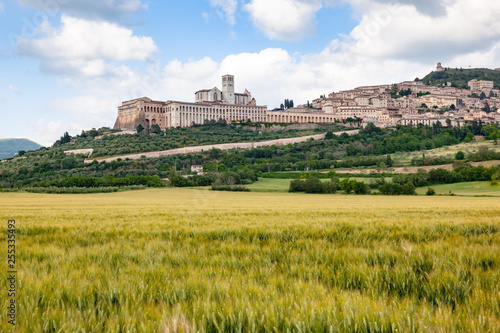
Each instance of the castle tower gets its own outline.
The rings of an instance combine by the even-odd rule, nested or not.
[[[441,63],[439,62],[437,65],[436,70],[437,72],[444,71],[444,68],[443,68]]]
[[[235,104],[235,95],[234,90],[235,92],[234,83],[234,76],[232,75],[226,75],[222,76],[222,98],[224,103],[233,104]]]

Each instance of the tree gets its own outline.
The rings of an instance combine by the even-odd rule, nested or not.
[[[354,193],[360,195],[369,194],[370,192],[370,186],[361,181],[354,181],[353,186]]]
[[[332,132],[333,131],[328,131],[325,136],[325,140],[330,140],[334,138],[334,136]]]
[[[364,129],[360,130],[360,133],[364,134],[381,133],[382,131],[382,129],[381,129],[375,125],[376,124],[369,122]]]
[[[385,164],[389,167],[392,167],[393,165],[393,161],[391,157],[391,155],[387,155]]]
[[[304,185],[304,181],[300,179],[295,179],[297,180],[292,180],[290,183],[289,192],[304,192],[305,190]]]
[[[306,180],[304,184],[304,189],[305,193],[324,193],[325,191],[322,181],[315,177],[311,177]]]
[[[341,190],[345,192],[346,194],[350,194],[353,190],[353,181],[352,181],[348,178],[346,178],[341,181],[340,182],[339,186]]]
[[[289,104],[290,102],[290,108],[293,108],[294,106],[294,101],[292,100],[290,100]]]
[[[158,134],[162,132],[162,131],[159,125],[157,124],[153,124],[155,125],[152,125],[151,129],[151,133],[153,133]]]
[[[60,139],[60,143],[62,144],[69,143],[71,140],[72,139],[68,132],[65,132],[61,138]]]
[[[481,100],[486,99],[487,96],[486,95],[484,92],[481,92],[480,96],[479,96]]]
[[[455,156],[455,159],[458,160],[463,160],[465,157],[465,155],[463,151],[458,151]]]
[[[428,187],[428,189],[426,193],[427,196],[434,196],[436,193],[434,189],[430,187]]]
[[[488,102],[489,101],[485,101],[485,105],[484,108],[481,109],[486,112],[490,112],[491,110],[490,106]]]
[[[93,128],[89,131],[88,132],[88,136],[94,138],[99,135],[99,131],[98,131],[94,128]]]
[[[139,133],[143,132],[145,128],[140,124],[139,124],[136,129],[137,131],[137,133]]]
[[[453,103],[450,107],[450,110],[456,110],[456,107]]]
[[[226,119],[225,119],[221,117],[221,119],[220,117],[217,121],[217,125],[222,126],[227,126],[227,122]]]

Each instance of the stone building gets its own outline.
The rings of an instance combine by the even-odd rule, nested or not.
[[[494,82],[492,81],[485,81],[481,80],[479,81],[476,79],[474,79],[470,81],[469,80],[468,85],[470,90],[473,91],[479,91],[490,90],[494,88]]]
[[[200,90],[195,93],[195,103],[175,101],[154,101],[149,98],[145,97],[123,102],[118,109],[118,116],[114,126],[115,129],[136,129],[139,124],[147,128],[155,125],[159,125],[161,129],[176,127],[187,127],[197,124],[201,125],[208,121],[214,121],[225,120],[228,122],[239,121],[266,122],[267,113],[267,106],[257,106],[255,100],[247,89],[244,93],[234,93],[234,76],[225,74],[222,78],[222,91],[216,87],[210,89]]]

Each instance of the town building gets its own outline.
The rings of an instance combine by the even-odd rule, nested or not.
[[[485,81],[481,80],[479,81],[476,79],[474,79],[468,82],[468,86],[471,91],[479,91],[490,90],[494,88],[494,82],[492,81]]]

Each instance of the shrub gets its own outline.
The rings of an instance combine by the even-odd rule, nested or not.
[[[352,181],[348,178],[341,180],[339,186],[341,190],[345,192],[346,194],[350,194],[353,190],[354,181]]]
[[[434,196],[436,193],[434,189],[430,187],[428,187],[426,194],[428,196]]]
[[[354,181],[353,188],[355,194],[361,195],[365,195],[370,193],[370,189],[369,185],[359,181]]]
[[[398,183],[386,183],[378,187],[379,192],[384,195],[415,195],[416,193],[414,184],[410,181],[409,181],[403,185]]]
[[[305,192],[304,184],[306,182],[300,179],[295,179],[290,182],[289,192]]]
[[[305,180],[304,185],[304,191],[307,193],[325,193],[325,187],[321,181],[317,178],[316,177],[312,177]]]
[[[465,159],[465,155],[464,152],[460,151],[458,151],[455,156],[456,161],[457,160],[461,160]]]
[[[224,191],[243,192],[247,192],[251,191],[247,188],[243,186],[239,185],[212,185],[212,188],[210,188],[214,191]]]
[[[327,193],[331,194],[335,194],[339,188],[340,181],[338,178],[334,177],[328,182],[324,183],[325,191]]]

